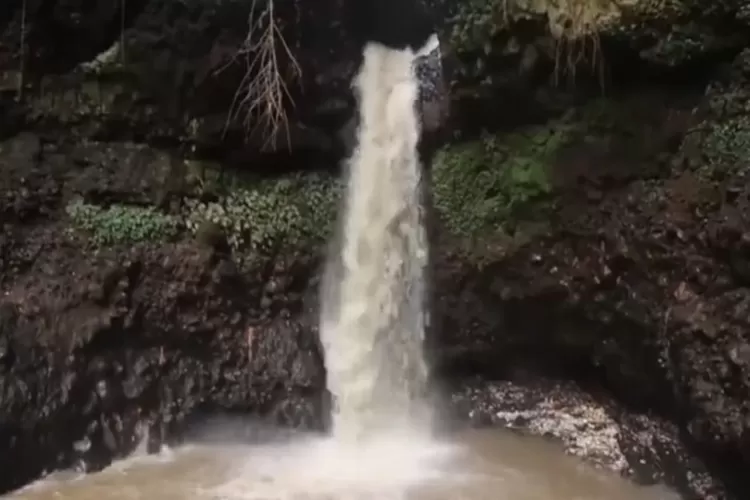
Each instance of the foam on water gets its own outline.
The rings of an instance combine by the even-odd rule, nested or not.
[[[431,440],[421,442],[381,438],[364,447],[350,443],[315,437],[266,445],[200,444],[179,448],[158,458],[139,456],[121,462],[101,472],[74,478],[50,477],[10,496],[22,500],[337,500],[676,500],[677,496],[660,488],[638,487],[617,476],[597,471],[562,453],[559,447],[539,439],[527,438],[494,430],[463,432],[441,443]]]
[[[253,450],[254,457],[248,457],[236,476],[213,491],[219,497],[229,500],[323,500],[336,499],[359,500],[397,500],[404,497],[410,490],[428,482],[439,481],[441,477],[446,477],[442,466],[454,456],[453,446],[431,442],[416,443],[398,439],[381,438],[366,447],[331,439],[321,439],[294,442],[283,448],[275,446]],[[248,478],[263,479],[252,481],[252,486],[248,487]]]

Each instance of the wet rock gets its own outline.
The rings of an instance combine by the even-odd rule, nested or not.
[[[3,410],[0,414],[0,437],[16,443],[0,459],[6,473],[2,488],[13,487],[39,474],[42,469],[84,463],[87,470],[96,470],[133,450],[140,439],[139,422],[144,418],[169,425],[163,432],[155,432],[152,441],[165,442],[173,432],[182,432],[183,421],[197,406],[239,409],[265,415],[289,425],[316,426],[321,421],[319,401],[324,382],[320,354],[309,330],[288,320],[275,324],[260,324],[261,311],[253,305],[266,282],[247,282],[236,269],[189,243],[164,248],[158,245],[130,248],[123,255],[109,252],[98,254],[75,253],[73,261],[62,247],[37,259],[31,272],[7,289],[3,299],[2,345],[11,346],[3,359]],[[254,318],[255,322],[252,351],[247,323]],[[91,296],[92,283],[104,292]],[[16,449],[27,449],[28,454],[16,455]]]
[[[45,10],[37,6],[4,6],[4,15],[0,17],[0,44],[9,49],[3,60],[8,62],[0,72],[0,81],[15,82],[20,66],[24,70],[26,121],[97,141],[124,140],[157,143],[236,164],[258,163],[284,170],[312,161],[333,162],[346,147],[337,133],[355,113],[350,82],[361,59],[361,50],[366,40],[420,47],[435,29],[424,2],[348,2],[341,6],[336,0],[323,0],[313,9],[302,8],[293,1],[275,1],[272,18],[263,18],[266,5],[241,2],[169,2],[150,0],[124,6],[113,0],[92,6],[76,1]],[[167,190],[181,187],[183,165],[169,163],[168,157],[128,144],[113,145],[105,155],[84,152],[87,146],[83,141],[73,159],[84,164],[88,174],[80,180],[105,191],[112,182],[126,182],[133,198],[156,200]],[[252,47],[262,46],[264,29],[249,29],[249,19],[263,27],[269,19],[286,49],[265,70],[245,57]],[[247,83],[267,69],[279,91],[268,94]],[[445,119],[430,99],[425,105],[429,133]],[[403,24],[395,25],[383,13],[392,11],[397,6]],[[78,49],[66,49],[59,44],[58,36],[63,36]],[[18,50],[17,44],[23,38],[26,50]]]
[[[684,444],[676,426],[653,415],[636,413],[627,410],[607,396],[594,397],[574,383],[563,383],[541,378],[536,378],[523,382],[470,382],[452,392],[450,406],[458,419],[465,419],[475,426],[500,426],[551,439],[561,442],[566,452],[596,466],[617,472],[645,484],[664,482],[675,488],[687,498],[730,498],[723,485],[714,479],[708,468],[698,460]]]
[[[583,205],[567,199],[561,202],[551,230],[517,247],[501,243],[495,256],[470,265],[465,261],[457,265],[455,256],[437,261],[437,289],[452,291],[439,293],[434,343],[444,347],[444,369],[449,373],[467,373],[506,378],[519,366],[560,377],[573,377],[616,394],[620,401],[674,423],[690,449],[699,454],[713,474],[718,474],[735,496],[745,498],[750,487],[743,471],[746,467],[747,403],[750,387],[744,353],[748,344],[748,293],[741,266],[744,253],[743,236],[750,226],[745,151],[748,134],[747,52],[741,53],[725,76],[712,83],[694,112],[697,121],[676,153],[691,160],[676,163],[653,179],[636,178],[609,190],[600,201]]]

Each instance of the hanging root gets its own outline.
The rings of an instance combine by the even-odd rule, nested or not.
[[[577,70],[588,61],[592,74],[598,74],[600,85],[604,87],[604,62],[599,31],[603,16],[610,14],[615,6],[613,2],[606,0],[598,3],[593,0],[558,0],[554,2],[548,2],[540,12],[544,12],[548,19],[550,32],[554,40],[555,45],[553,79],[555,85],[559,85],[561,78],[565,77],[568,84],[572,86],[575,82]],[[518,7],[514,0],[497,0],[500,9],[501,19],[506,28],[512,24],[513,13]]]
[[[263,9],[258,6],[258,0],[253,0],[248,21],[248,32],[234,59],[242,58],[245,66],[244,76],[234,96],[227,123],[240,118],[247,135],[257,130],[262,130],[263,149],[273,148],[280,132],[285,131],[289,147],[289,130],[285,104],[287,100],[293,105],[292,97],[287,85],[290,80],[301,77],[301,68],[283,37],[274,15],[274,0],[262,0],[268,3]],[[278,56],[284,56],[289,63],[282,66]],[[283,75],[283,69],[287,69],[288,75]]]
[[[591,74],[598,74],[600,86],[604,87],[604,70],[605,66],[599,35],[595,30],[588,33],[574,36],[566,34],[556,40],[555,45],[554,70],[554,84],[559,87],[561,78],[565,75],[568,86],[574,84],[578,68],[585,62],[589,62]]]
[[[600,85],[604,86],[604,63],[597,23],[597,13],[592,9],[588,0],[564,0],[562,28],[556,40],[554,68],[554,85],[559,85],[561,76],[566,75],[568,85],[574,84],[577,71],[582,64],[588,61],[592,75],[598,72]]]

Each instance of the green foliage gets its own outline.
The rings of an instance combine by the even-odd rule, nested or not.
[[[716,26],[722,26],[724,18],[746,23],[750,22],[750,8],[745,0],[716,0],[710,3],[703,0],[632,0],[625,2],[618,0],[463,0],[457,9],[457,14],[450,22],[449,44],[456,53],[472,53],[478,59],[491,53],[503,54],[514,30],[511,26],[519,21],[534,20],[547,30],[553,41],[583,40],[582,45],[597,43],[600,36],[614,37],[625,43],[639,43],[644,37],[654,42],[643,47],[639,54],[642,59],[659,65],[674,66],[700,58],[740,48],[745,45],[733,29],[716,30]],[[585,52],[585,47],[572,47],[567,50],[564,44],[557,49]],[[553,57],[559,56],[548,52]]]
[[[449,35],[450,45],[459,51],[465,51],[476,50],[490,44],[493,37],[507,27],[507,11],[504,7],[508,5],[508,0],[469,0],[461,4],[457,14],[451,23],[451,31]],[[490,52],[491,47],[487,46],[484,52]]]
[[[706,90],[706,99],[701,113],[705,119],[687,137],[683,149],[687,151],[690,163],[703,177],[714,178],[723,178],[728,175],[749,171],[747,160],[750,156],[750,49],[745,49],[733,62],[727,78],[712,83]]]
[[[572,129],[571,125],[561,123],[550,126],[536,127],[524,133],[511,134],[503,137],[487,136],[472,142],[450,146],[440,151],[436,156],[433,167],[433,188],[436,209],[451,232],[458,235],[469,236],[499,229],[510,229],[515,215],[532,204],[544,198],[551,190],[548,174],[549,165],[557,151],[568,141]]]
[[[295,175],[281,179],[261,180],[249,185],[236,184],[227,188],[227,194],[218,201],[205,203],[195,200],[186,201],[188,209],[186,225],[195,235],[204,222],[209,221],[222,228],[233,250],[238,252],[265,253],[278,246],[298,248],[308,244],[323,241],[329,235],[335,216],[336,208],[342,187],[338,181],[318,175]]]
[[[708,125],[708,129],[700,143],[700,155],[694,154],[692,165],[697,167],[698,173],[705,178],[720,179],[724,178],[728,175],[733,175],[743,171],[748,171],[747,160],[750,156],[750,116],[740,116],[723,121],[711,122],[703,125]]]
[[[113,205],[107,208],[86,203],[79,199],[69,204],[66,210],[75,227],[89,233],[94,243],[101,246],[150,241],[156,241],[173,236],[177,233],[178,221],[175,217],[161,213],[152,208],[122,205]]]
[[[750,117],[742,116],[722,123],[716,123],[705,139],[704,145],[706,149],[707,156],[715,163],[735,163],[739,161],[746,161],[750,156]]]
[[[486,53],[491,52],[492,39],[510,27],[515,22],[524,20],[535,19],[544,23],[554,39],[577,39],[585,37],[595,36],[602,30],[617,26],[623,11],[627,11],[631,16],[635,11],[639,11],[655,0],[637,0],[624,9],[614,0],[467,0],[462,2],[454,19],[451,20],[450,45],[460,52],[481,50]]]

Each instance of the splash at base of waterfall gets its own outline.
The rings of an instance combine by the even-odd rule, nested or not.
[[[409,491],[431,482],[440,482],[440,478],[445,472],[445,464],[455,458],[456,450],[454,446],[430,441],[408,441],[391,436],[378,439],[365,446],[357,442],[345,443],[335,439],[315,439],[297,442],[282,450],[277,447],[257,450],[264,458],[256,461],[252,459],[246,466],[246,471],[213,491],[220,497],[227,500],[387,500],[406,499]],[[250,492],[246,482],[247,474],[264,478],[265,482],[256,482]]]
[[[127,500],[140,499],[183,500],[542,500],[677,500],[678,496],[660,487],[639,487],[618,476],[598,471],[563,453],[559,447],[547,441],[494,430],[474,430],[460,433],[447,440],[409,441],[398,439],[379,439],[370,446],[347,445],[329,438],[312,437],[265,445],[250,445],[207,443],[180,447],[160,456],[143,456],[126,459],[103,471],[74,478],[54,476],[38,482],[9,497],[21,500]]]

